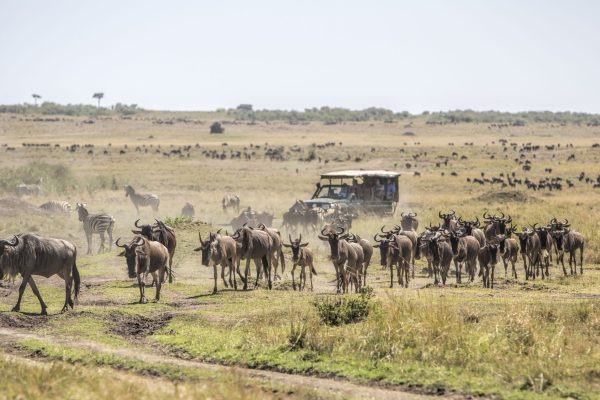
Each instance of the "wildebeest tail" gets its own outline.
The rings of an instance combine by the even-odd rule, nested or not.
[[[74,284],[74,299],[75,303],[77,303],[80,290],[80,286],[81,282],[80,275],[77,267],[75,261],[74,262],[72,269],[72,277]]]
[[[265,276],[268,276],[269,270],[269,268],[267,256],[263,256],[261,260],[262,260],[263,270]]]
[[[311,268],[312,274],[317,275],[318,275],[316,269],[315,270],[314,266],[311,265]]]
[[[282,275],[285,271],[285,259],[283,251],[283,248],[280,248],[279,251],[279,256],[281,264],[282,271]]]

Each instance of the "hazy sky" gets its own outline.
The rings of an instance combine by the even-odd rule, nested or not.
[[[45,100],[67,103],[93,103],[92,92],[105,91],[105,104],[132,103],[151,109],[207,110],[250,102],[257,108],[301,109],[323,105],[362,108],[373,106],[414,112],[469,108],[479,110],[560,110],[600,112],[600,1],[376,1],[294,1],[278,0],[226,1],[60,1],[0,0],[0,104],[30,102],[32,93],[40,93]]]

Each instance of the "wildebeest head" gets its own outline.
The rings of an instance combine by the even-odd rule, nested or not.
[[[139,225],[139,223],[140,219],[137,219],[134,224],[140,230],[132,230],[132,233],[144,236],[146,239],[151,240],[156,240],[152,226],[148,224],[143,225]]]
[[[375,248],[379,248],[380,252],[380,265],[387,266],[387,258],[389,250],[390,245],[390,241],[394,240],[394,236],[383,235],[379,234],[375,234],[374,241],[378,243],[373,246]]]
[[[202,265],[207,266],[209,266],[209,262],[211,257],[211,243],[213,242],[214,238],[213,234],[209,232],[209,238],[207,241],[203,241],[201,235],[200,231],[198,234],[199,236],[200,246],[194,249],[194,251],[201,251],[201,261]]]
[[[520,253],[526,253],[526,250],[528,238],[528,231],[525,231],[524,229],[524,231],[520,233],[516,233],[517,236],[519,240],[520,249]]]
[[[489,261],[491,265],[496,265],[497,261],[497,257],[499,245],[495,244],[488,243],[486,246],[487,247],[487,251],[489,255]]]
[[[418,213],[412,213],[405,214],[403,211],[401,214],[401,222],[400,224],[403,230],[416,230],[418,227],[418,222],[416,218],[417,214]]]
[[[12,240],[0,240],[0,257],[4,254],[6,247],[15,247],[19,244],[19,240],[18,236],[15,235]]]
[[[444,233],[448,235],[453,253],[453,254],[457,255],[458,253],[458,248],[461,235],[461,233],[459,232],[451,232],[445,231]]]
[[[85,203],[76,203],[76,209],[78,213],[78,218],[80,222],[83,222],[88,215],[89,213],[87,209],[86,208],[87,204]]]
[[[563,251],[563,246],[564,238],[563,240],[564,233],[563,229],[559,231],[552,231],[551,234],[554,240],[554,243],[558,251],[561,252]]]
[[[439,218],[440,218],[444,221],[443,222],[442,226],[446,229],[450,229],[451,227],[451,221],[455,219],[455,211],[453,210],[452,209],[450,213],[443,213],[440,211],[438,212]]]
[[[538,227],[534,228],[534,229],[536,233],[537,233],[540,240],[540,244],[542,248],[546,248],[548,244],[548,241],[549,231],[547,227]]]
[[[512,222],[512,217],[506,216],[502,211],[500,216],[494,215],[490,215],[486,212],[484,212],[484,220],[489,224],[494,224],[495,228],[497,234],[506,234],[506,225]]]
[[[339,245],[339,240],[346,239],[348,235],[343,233],[345,232],[344,228],[337,227],[334,233],[330,231],[326,233],[325,229],[322,230],[320,235],[318,235],[319,239],[328,242],[330,246],[331,254],[331,259],[334,260],[338,259],[339,255],[338,247]]]
[[[147,256],[141,247],[145,244],[145,239],[140,236],[136,236],[129,245],[125,244],[119,244],[120,238],[118,238],[115,245],[124,249],[118,256],[122,256],[126,258],[128,273],[129,278],[136,278],[136,273],[137,259],[138,255]]]
[[[472,235],[474,227],[475,228],[479,228],[480,224],[479,218],[477,216],[475,221],[463,221],[461,217],[460,216],[458,220],[459,226],[461,226],[462,227],[466,235]]]
[[[292,260],[295,262],[299,260],[301,256],[301,249],[304,247],[308,246],[309,242],[303,243],[302,242],[302,237],[301,233],[299,238],[295,240],[292,240],[291,236],[289,233],[289,238],[290,244],[282,243],[286,247],[291,248],[292,252]]]

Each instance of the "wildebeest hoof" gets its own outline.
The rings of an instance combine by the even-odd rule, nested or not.
[[[145,304],[147,303],[147,299],[145,298],[141,298],[143,299],[140,299],[139,303],[141,304]]]
[[[217,294],[217,290],[215,287],[212,292],[213,295]]]
[[[68,310],[68,305],[66,305],[62,308],[61,313],[61,314],[67,312]],[[42,310],[42,315],[44,315],[45,310]]]
[[[40,315],[47,316],[48,314],[45,308],[41,311]]]
[[[12,309],[12,312],[18,312],[20,311],[20,307],[16,306],[15,305]]]

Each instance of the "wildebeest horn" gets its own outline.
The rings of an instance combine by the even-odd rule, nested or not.
[[[562,224],[565,225],[569,225],[569,223],[568,219],[565,218],[564,221],[566,221]]]
[[[474,224],[478,227],[480,224],[480,220],[479,222],[478,216],[476,216],[476,220]]]
[[[124,245],[120,245],[119,243],[120,239],[120,237],[116,240],[115,245],[118,247],[125,248],[128,246]]]
[[[0,240],[0,245],[8,245],[13,247],[17,245],[19,243],[19,239],[16,235],[11,239],[13,240]]]
[[[219,228],[216,233],[216,234],[220,234],[220,233],[222,230],[222,228]]]
[[[381,243],[382,241],[383,240],[378,240],[378,234],[375,234],[373,239],[374,239],[375,242]]]
[[[512,218],[509,214],[508,219],[506,219],[505,223],[507,223],[507,224],[512,222]]]
[[[291,237],[291,233],[288,233],[289,241],[291,245],[293,242]]]
[[[146,242],[146,240],[142,237],[140,235],[138,242],[134,243],[138,246],[143,246]],[[140,241],[141,239],[141,243]]]
[[[444,219],[444,217],[442,213],[440,212],[442,211],[438,211],[439,218]]]
[[[299,244],[300,243],[302,242],[302,238],[301,233],[298,240]]]
[[[322,233],[320,234],[325,236],[326,235],[325,232],[326,228],[323,228],[321,232]]]
[[[538,228],[536,228],[538,224],[539,223],[534,223],[533,225],[530,225],[534,231]]]
[[[385,225],[383,225],[380,229],[381,232],[385,234],[388,234],[392,231],[384,231],[384,229]]]
[[[409,212],[409,216],[413,217],[413,218],[417,216],[417,213],[415,213],[411,212],[410,214]]]
[[[200,243],[203,243],[201,236],[201,234],[202,233],[198,232],[199,238]]]
[[[455,211],[453,210],[452,209],[449,215],[452,216],[456,215],[455,214]]]
[[[336,227],[336,231],[337,235],[342,235],[345,231],[346,230],[342,227],[338,227],[337,229]],[[339,230],[341,229],[341,230],[339,233],[338,230]]]
[[[405,216],[404,212],[401,212],[400,216],[403,217]]]
[[[134,227],[141,228],[142,228],[142,226],[138,225],[138,223],[140,220],[141,219],[137,219],[134,224],[136,226]]]

